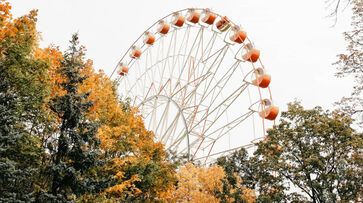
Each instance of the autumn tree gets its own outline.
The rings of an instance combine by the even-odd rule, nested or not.
[[[154,134],[150,131],[146,130],[141,116],[136,109],[131,107],[126,103],[121,102],[114,111],[108,112],[110,117],[105,117],[107,125],[101,127],[98,135],[102,141],[101,148],[104,152],[101,157],[107,160],[105,170],[109,171],[114,177],[110,187],[105,191],[108,197],[116,198],[122,201],[133,201],[160,200],[168,197],[173,185],[175,182],[175,176],[174,174],[175,166],[164,158],[166,153],[162,144],[154,142]]]
[[[36,11],[32,11],[28,14],[14,20],[10,12],[11,7],[10,4],[1,0],[0,3],[0,186],[0,202],[27,202],[35,200],[33,194],[37,190],[36,183],[36,178],[38,174],[41,163],[41,157],[44,153],[37,133],[43,129],[42,123],[44,114],[42,110],[43,99],[47,94],[47,88],[44,80],[46,77],[47,65],[45,61],[39,60],[33,57],[33,53],[38,41],[38,35],[35,29],[35,24],[37,20],[37,15]]]
[[[78,34],[73,34],[70,47],[61,60],[59,70],[64,79],[59,85],[64,91],[64,95],[56,95],[51,101],[50,108],[58,117],[58,123],[55,123],[55,129],[50,140],[45,144],[46,148],[49,153],[49,158],[44,173],[46,185],[42,192],[38,196],[36,201],[70,201],[86,193],[94,193],[99,191],[102,187],[92,170],[101,165],[99,158],[99,141],[96,137],[98,123],[91,121],[85,117],[85,113],[89,111],[93,104],[88,98],[90,93],[79,93],[79,87],[87,77],[87,75],[82,75],[81,72],[85,65],[83,61],[84,54],[83,47],[78,46]]]
[[[350,96],[344,97],[338,103],[341,110],[356,119],[359,126],[362,127],[363,125],[363,101],[362,97],[363,85],[363,52],[362,54],[363,46],[362,40],[363,26],[363,14],[362,10],[363,5],[362,1],[356,0],[350,0],[349,2],[352,7],[352,12],[353,10],[351,25],[351,30],[344,33],[345,40],[348,42],[347,51],[346,53],[340,54],[338,56],[339,60],[335,64],[338,70],[336,74],[337,77],[353,77],[355,81],[355,86],[354,84],[353,90]]]
[[[88,59],[81,73],[88,76],[79,87],[80,93],[86,93],[92,90],[88,98],[93,101],[93,105],[85,115],[90,121],[96,121],[99,125],[97,136],[101,142],[100,146],[101,152],[100,158],[105,162],[98,176],[108,180],[109,187],[105,191],[101,192],[96,195],[86,195],[82,197],[83,200],[100,201],[132,201],[159,200],[166,198],[170,195],[170,191],[176,180],[175,175],[175,165],[166,159],[166,153],[162,144],[154,142],[154,134],[146,129],[141,115],[136,108],[132,107],[129,102],[120,100],[117,93],[117,84],[109,79],[102,71],[95,72],[92,62]]]
[[[226,186],[225,182],[227,177],[223,168],[217,165],[213,165],[209,167],[198,167],[191,163],[186,163],[186,165],[180,168],[177,174],[178,179],[178,183],[175,190],[172,194],[171,201],[180,202],[255,202],[255,195],[253,190],[249,189],[242,185],[242,180],[236,176],[236,185],[240,185],[240,187],[233,187],[230,185],[228,185],[228,194],[235,194],[228,196],[222,195],[223,191]]]
[[[362,199],[362,189],[363,162],[362,158],[363,134],[356,133],[351,126],[353,120],[349,117],[335,112],[323,111],[319,106],[309,110],[305,110],[300,104],[296,103],[289,104],[287,113],[282,111],[280,124],[269,130],[266,139],[257,144],[258,148],[255,152],[255,160],[258,171],[265,173],[271,182],[264,182],[264,176],[259,175],[256,179],[260,188],[260,196],[268,200],[276,194],[289,196],[289,185],[292,185],[295,190],[299,190],[303,196],[296,194],[290,194],[291,199],[297,201],[305,201],[307,197],[311,202],[357,201]],[[271,183],[282,183],[285,187],[276,187]]]
[[[78,92],[81,94],[89,94],[87,99],[92,101],[93,105],[89,107],[89,111],[84,111],[84,118],[90,121],[98,123],[97,137],[100,141],[100,145],[101,153],[99,157],[104,163],[103,167],[92,170],[98,177],[98,181],[104,185],[109,185],[109,188],[96,194],[86,194],[81,196],[80,200],[91,201],[128,200],[159,199],[167,196],[175,181],[175,166],[165,158],[166,153],[162,144],[154,142],[154,135],[151,131],[147,131],[145,127],[140,113],[126,101],[120,101],[117,92],[117,84],[109,79],[102,71],[95,71],[91,60],[86,60],[82,69],[80,69],[80,75],[87,76],[78,86]],[[66,79],[58,70],[61,66],[60,62],[64,59],[57,47],[50,47],[45,49],[38,49],[36,55],[43,60],[47,60],[50,65],[48,72],[50,81],[52,85],[50,90],[52,97],[61,97],[65,95],[64,88],[57,84],[65,83]],[[61,119],[57,119],[58,115],[51,111],[47,108],[44,110],[50,113],[46,116],[59,128]],[[51,144],[53,136],[45,136],[44,142]]]

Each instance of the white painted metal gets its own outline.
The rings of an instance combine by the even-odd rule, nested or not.
[[[119,81],[119,92],[122,98],[130,97],[134,105],[138,107],[144,117],[146,126],[156,134],[156,140],[165,144],[166,149],[182,155],[186,154],[189,159],[198,160],[207,160],[209,156],[222,155],[243,146],[250,146],[253,139],[263,136],[261,124],[256,124],[253,118],[254,108],[249,108],[253,103],[261,101],[264,97],[271,98],[270,92],[251,85],[249,77],[253,77],[255,66],[263,66],[260,61],[254,65],[249,62],[245,63],[237,57],[243,45],[228,41],[230,31],[221,32],[213,25],[186,23],[181,27],[171,26],[168,35],[157,34],[158,21],[144,32],[155,33],[156,40],[152,46],[144,44],[142,38],[143,34],[131,45],[141,47],[142,53],[140,59],[131,59],[126,52],[119,62],[126,64],[129,68],[128,74],[124,76],[114,75],[115,71],[111,74],[111,78]],[[172,14],[160,19],[166,22],[171,22]],[[182,15],[187,15],[187,9],[178,11]],[[222,16],[217,14],[216,23]],[[242,139],[238,134],[247,134]],[[232,139],[233,143],[225,144]],[[203,9],[195,9],[200,13]],[[231,22],[231,27],[237,25]],[[258,131],[254,126],[259,126]],[[246,41],[251,42],[248,37]],[[115,70],[120,67],[116,65]]]

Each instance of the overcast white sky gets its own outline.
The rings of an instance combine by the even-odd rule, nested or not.
[[[67,0],[18,0],[9,2],[13,5],[13,15],[18,16],[25,14],[32,9],[39,9],[39,20],[37,26],[43,37],[41,46],[45,47],[52,43],[59,46],[64,50],[67,46],[73,32],[79,32],[81,43],[87,47],[87,57],[93,60],[97,69],[102,69],[109,74],[115,66],[121,56],[143,31],[159,19],[174,11],[189,7],[209,8],[222,15],[226,15],[236,23],[242,25],[247,31],[249,36],[261,51],[261,58],[272,75],[271,86],[274,98],[282,109],[286,109],[286,104],[296,98],[301,99],[305,107],[312,107],[318,105],[328,108],[332,108],[332,103],[338,100],[344,95],[348,95],[352,89],[352,82],[348,79],[338,79],[334,77],[335,69],[331,64],[336,60],[336,55],[345,51],[346,44],[341,33],[349,29],[350,19],[350,10],[346,9],[344,13],[340,14],[339,19],[335,27],[331,28],[333,20],[326,17],[328,13],[324,0],[306,0],[302,1],[292,0],[233,0],[229,1],[217,0],[182,0],[178,1],[144,0],[133,1],[111,0],[104,1],[88,0],[79,0],[75,1]]]

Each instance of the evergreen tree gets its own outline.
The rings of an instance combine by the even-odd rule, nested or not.
[[[60,70],[65,79],[60,85],[65,90],[65,94],[52,99],[51,104],[51,108],[58,116],[60,121],[55,134],[53,135],[54,141],[48,144],[48,148],[51,158],[48,170],[49,191],[45,191],[44,195],[39,196],[39,201],[47,201],[57,199],[63,201],[71,201],[83,194],[97,192],[99,187],[97,179],[91,171],[97,168],[101,163],[98,158],[99,154],[98,145],[99,147],[99,141],[96,136],[98,124],[86,118],[85,114],[92,105],[92,101],[86,100],[89,96],[90,92],[83,94],[79,93],[79,86],[88,77],[81,75],[81,70],[86,66],[83,61],[84,53],[84,48],[79,46],[78,35],[74,34],[70,42],[71,44],[68,50],[64,55],[61,64]]]
[[[40,164],[40,155],[42,151],[40,147],[40,140],[29,133],[26,128],[26,121],[23,120],[21,113],[23,105],[20,98],[13,89],[11,91],[11,85],[8,80],[0,80],[0,87],[1,90],[0,95],[0,186],[0,202],[15,202],[30,201],[35,188],[33,183]]]

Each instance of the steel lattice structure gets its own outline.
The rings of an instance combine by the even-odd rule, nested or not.
[[[185,9],[173,13],[164,17],[150,27],[134,42],[122,57],[112,73],[111,77],[119,82],[119,92],[123,98],[131,98],[133,105],[138,107],[144,117],[147,128],[155,133],[157,141],[161,141],[165,146],[167,150],[173,151],[181,155],[186,154],[189,160],[206,160],[211,156],[219,155],[243,147],[253,146],[253,141],[264,136],[265,129],[274,123],[265,120],[275,120],[279,109],[273,105],[271,92],[269,86],[271,79],[260,59],[260,52],[254,45],[244,30],[226,17],[217,14],[207,9]],[[262,118],[262,122],[255,122],[255,111]]]

